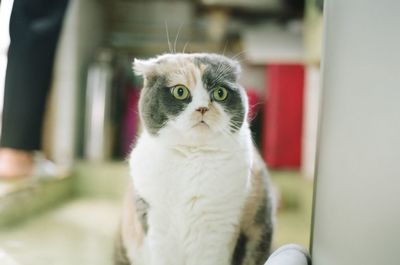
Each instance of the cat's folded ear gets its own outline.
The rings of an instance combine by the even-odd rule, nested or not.
[[[133,70],[136,75],[145,77],[151,74],[155,69],[155,63],[156,65],[155,59],[150,59],[146,60],[136,59],[135,57],[133,64]]]
[[[230,59],[231,65],[231,66],[236,77],[237,78],[239,78],[240,75],[242,70],[241,67],[240,63],[236,60]]]

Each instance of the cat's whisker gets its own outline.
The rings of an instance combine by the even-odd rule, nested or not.
[[[214,83],[218,83],[221,81],[219,80],[225,79],[225,71],[227,71],[228,70],[226,66],[225,66],[221,63],[219,63],[217,68],[215,72],[217,74],[214,80],[213,79]]]
[[[174,45],[174,49],[173,50],[175,54],[176,52],[176,47],[177,41],[179,37],[180,32],[183,25],[183,24],[182,22],[180,26],[179,26],[177,34],[175,38]]]
[[[239,146],[240,146],[240,144],[239,140],[232,135],[231,131],[227,130],[228,129],[223,129],[221,132],[227,137],[231,140],[236,144]]]
[[[253,115],[253,117],[249,117],[248,120],[248,121],[250,124],[254,121],[257,116],[258,115]]]
[[[187,41],[184,46],[182,52],[183,53],[185,53],[186,48],[189,42],[190,41]]]
[[[235,61],[239,63],[247,62],[247,58],[237,59],[236,57]]]
[[[216,72],[216,76],[214,80],[213,79],[214,83],[219,83],[220,81],[221,80],[226,79],[226,75],[229,74],[230,70],[228,66],[221,64],[219,64],[215,72]]]
[[[233,124],[230,124],[229,126],[231,130],[236,131],[237,131],[241,128]]]
[[[230,123],[229,121],[228,126],[224,127],[220,130],[223,135],[227,136],[236,142],[238,141],[233,135],[232,131],[233,128],[231,126],[231,121]],[[236,131],[239,131],[240,128],[236,128],[235,132]],[[229,130],[230,128],[231,130]]]
[[[137,115],[139,115],[139,111],[135,108],[131,108],[129,111],[134,114]]]
[[[228,40],[226,40],[225,43],[223,50],[222,56],[223,54],[225,56],[226,49],[228,44]]]
[[[169,52],[172,53],[172,48],[171,43],[169,37],[168,25],[166,20],[165,19],[165,24],[166,32],[167,40],[168,44]]]
[[[217,73],[217,75],[214,80],[214,82],[218,82],[221,77],[222,73],[221,75],[220,69],[222,65],[223,64],[219,64],[215,72]]]
[[[233,60],[234,60],[238,57],[248,51],[247,50],[246,48],[245,50],[243,50],[239,52],[230,58]]]
[[[255,107],[265,104],[262,102],[257,102],[257,103],[251,106],[251,107],[255,108]]]
[[[229,127],[234,130],[237,131],[239,131],[241,129],[242,125],[240,125],[240,126],[234,123],[235,122],[242,122],[240,121],[236,121],[238,120],[234,121],[232,119],[229,123]],[[235,117],[237,113],[238,115],[238,112],[235,113],[234,111],[233,114]]]

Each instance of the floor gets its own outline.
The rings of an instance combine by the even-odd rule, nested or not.
[[[0,248],[13,257],[19,265],[52,265],[91,264],[102,265],[111,264],[114,235],[120,213],[120,199],[112,196],[103,197],[92,195],[80,197],[68,201],[59,207],[29,219],[18,225],[0,230]],[[312,182],[302,179],[297,172],[284,171],[282,172],[272,172],[273,181],[280,198],[279,208],[277,218],[277,227],[273,246],[276,248],[286,243],[299,243],[307,248],[309,243],[311,212]],[[113,165],[113,172],[124,172],[123,168],[125,164]],[[111,176],[106,171],[99,169],[105,178]],[[102,174],[87,170],[93,175],[99,176]],[[0,252],[0,265],[8,265],[2,262]],[[95,192],[105,193],[99,190]]]
[[[17,261],[17,264],[32,265],[82,265],[86,264],[107,265],[112,264],[111,258],[112,256],[113,240],[118,218],[120,211],[119,202],[107,199],[87,199],[83,198],[68,202],[61,207],[43,214],[26,222],[21,225],[0,232],[0,247]]]
[[[277,186],[280,199],[277,215],[277,223],[273,246],[276,248],[282,245],[290,243],[296,243],[301,245],[308,249],[310,242],[311,221],[312,213],[313,181],[302,178],[298,172],[290,171],[271,171],[273,185]]]

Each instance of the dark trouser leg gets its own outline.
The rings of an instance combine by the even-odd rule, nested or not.
[[[6,73],[2,130],[0,146],[24,150],[37,150],[41,148],[41,133],[47,96],[51,81],[55,51],[62,24],[63,19],[68,0],[14,0],[10,23],[10,35],[11,41],[8,54],[8,63]]]

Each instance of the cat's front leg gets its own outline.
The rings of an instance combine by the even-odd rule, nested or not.
[[[164,244],[160,241],[158,240],[149,240],[149,248],[150,264],[148,265],[184,265],[180,262],[179,261],[179,257],[176,256],[175,252],[168,244]]]
[[[185,265],[230,265],[232,257],[232,247],[231,241],[232,235],[231,233],[227,234],[226,233],[216,232],[212,233],[208,232],[208,233],[199,234],[197,238],[193,238],[192,242],[186,246],[186,254]]]
[[[190,232],[186,230],[187,234],[183,238],[181,233],[174,229],[175,233],[171,233],[167,230],[159,231],[154,227],[149,229],[148,238],[148,246],[151,265],[230,265],[232,254],[232,232],[227,233],[223,228],[217,229],[210,229],[206,227],[202,230],[197,230],[192,226]]]
[[[176,232],[172,229],[170,229],[170,224],[167,218],[153,214],[149,216],[153,218],[149,220],[154,221],[156,215],[156,220],[161,220],[164,222],[151,222],[148,232],[148,254],[151,262],[147,265],[185,265],[184,260],[181,249],[180,249]]]
[[[197,255],[192,255],[187,257],[185,265],[230,265],[230,252],[226,250],[222,250],[216,251],[215,250],[209,251],[206,250],[201,253]]]

